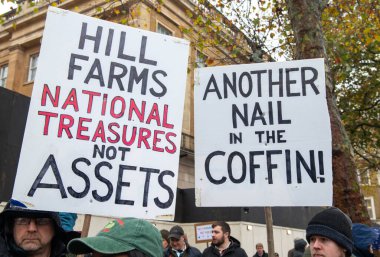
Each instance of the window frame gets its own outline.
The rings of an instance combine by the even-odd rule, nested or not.
[[[157,22],[156,27],[156,32],[164,35],[170,36],[174,36],[174,31],[173,31],[166,26],[161,23],[162,22]],[[160,27],[164,30],[171,34],[168,34],[159,32],[159,28]]]
[[[364,197],[364,198],[366,205],[367,211],[369,215],[371,220],[376,220],[376,214],[375,210],[374,197],[372,196],[367,196],[369,197]],[[369,206],[368,204],[369,202]]]
[[[357,172],[359,184],[364,185],[370,186],[371,184],[371,176],[370,171],[366,170],[368,171],[360,172],[359,171]]]
[[[4,87],[6,87],[6,83],[7,81],[9,68],[8,63],[6,63],[0,66],[0,87],[6,88]],[[4,68],[6,68],[6,75],[4,78]]]
[[[40,52],[32,54],[29,57],[29,62],[27,78],[27,82],[33,82],[35,78],[38,65],[39,53]],[[34,63],[33,61],[36,59],[36,60]]]

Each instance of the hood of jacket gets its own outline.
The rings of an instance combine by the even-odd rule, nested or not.
[[[239,248],[241,244],[239,240],[238,240],[232,236],[229,237],[230,240],[233,244],[234,245],[238,246]]]
[[[307,242],[303,239],[298,239],[294,240],[294,249],[298,251],[304,252],[305,250],[305,246],[306,248]]]
[[[15,217],[46,218],[52,218],[54,227],[55,231],[55,234],[52,240],[52,256],[59,256],[66,248],[64,243],[65,239],[65,234],[64,230],[59,226],[61,225],[58,213],[54,212],[34,210],[28,209],[26,206],[19,202],[14,200],[10,200],[6,205],[2,213],[0,213],[0,245],[2,249],[0,251],[6,251],[12,253],[12,256],[26,256],[25,251],[19,247],[14,243],[13,234],[13,220]]]

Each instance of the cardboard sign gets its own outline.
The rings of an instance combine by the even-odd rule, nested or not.
[[[184,40],[105,21],[50,7],[48,12],[38,65],[14,190],[12,197],[27,204],[30,208],[111,216],[129,216],[145,218],[173,220],[174,216],[179,159],[182,119],[187,70],[189,43]]]
[[[213,241],[212,240],[212,223],[206,222],[204,223],[202,223],[194,224],[195,233],[195,237],[196,243],[200,243]]]
[[[268,63],[202,68],[196,70],[194,95],[195,101],[195,175],[197,206],[320,206],[332,204],[332,158],[330,125],[326,100],[324,66],[323,58],[279,63]]]

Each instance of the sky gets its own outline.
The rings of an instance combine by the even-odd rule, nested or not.
[[[10,7],[13,6],[11,5],[16,6],[16,4],[5,1],[3,2],[5,3],[0,3],[0,14],[4,13],[10,10]]]

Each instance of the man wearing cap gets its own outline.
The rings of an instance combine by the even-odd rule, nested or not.
[[[58,213],[45,211],[31,210],[21,203],[17,201],[11,200],[5,207],[3,211],[0,215],[0,256],[5,257],[26,257],[57,257],[65,254],[66,247],[64,242],[65,236],[63,229],[60,226],[60,221]]]
[[[196,248],[189,245],[186,238],[184,231],[180,226],[176,225],[171,228],[169,232],[169,236],[170,244],[169,248],[164,252],[164,257],[201,257],[201,252]]]
[[[135,218],[123,218],[114,220],[108,223],[96,236],[83,238],[74,239],[69,242],[68,247],[69,252],[77,255],[91,253],[93,257],[99,257],[112,255],[114,257],[162,257],[163,248],[162,247],[161,235],[157,228],[155,227],[147,221]]]
[[[306,231],[306,238],[310,245],[311,257],[347,257],[351,256],[353,246],[351,226],[352,228],[352,223],[348,216],[341,211],[340,209],[332,207],[324,210],[313,217],[308,224]]]

